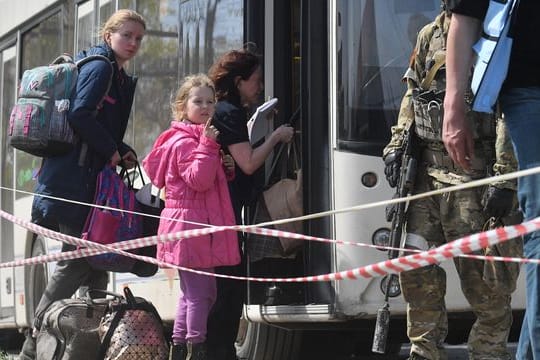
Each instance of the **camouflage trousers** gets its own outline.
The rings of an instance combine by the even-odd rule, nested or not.
[[[469,334],[468,343],[469,359],[478,360],[511,359],[507,348],[507,339],[512,321],[510,293],[497,291],[489,287],[483,280],[484,261],[456,257],[454,261],[460,280],[461,289],[477,318]],[[407,333],[411,343],[411,352],[432,360],[447,360],[443,344],[448,331],[448,324],[445,301],[446,287],[446,272],[439,266],[433,265],[399,274],[403,296],[407,303]],[[424,239],[427,246],[438,246],[466,235],[481,231],[486,219],[482,211],[481,201],[483,192],[482,187],[440,195],[411,202],[408,211],[407,234],[420,239]],[[448,186],[424,174],[418,177],[416,189],[418,193],[443,188]]]

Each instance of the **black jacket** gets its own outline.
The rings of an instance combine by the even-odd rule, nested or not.
[[[77,55],[77,60],[93,54],[105,55],[113,64],[113,78],[110,90],[101,108],[96,111],[98,105],[103,98],[110,76],[110,67],[106,62],[98,60],[90,61],[82,66],[77,81],[76,90],[72,96],[68,120],[80,139],[79,143],[69,154],[44,159],[39,174],[35,193],[84,202],[93,202],[97,176],[99,172],[117,150],[123,155],[132,149],[123,142],[135,91],[136,79],[125,74],[123,70],[118,69],[112,49],[104,44],[92,48]],[[82,226],[90,207],[36,196],[33,203],[32,214],[34,221],[45,219]]]
[[[510,31],[514,40],[512,47],[511,57],[507,76],[504,84],[504,88],[513,88],[535,86],[540,86],[540,42],[537,38],[537,25],[540,20],[540,1],[536,0],[520,0],[512,27]],[[454,0],[450,8],[453,12],[477,18],[481,20],[485,17],[489,4],[489,0]]]
[[[218,141],[226,153],[229,153],[228,146],[235,144],[249,141],[247,126],[248,119],[246,110],[239,103],[235,103],[225,100],[217,101],[214,117],[212,123],[219,131]],[[257,191],[255,184],[255,175],[248,175],[243,172],[238,165],[235,168],[235,178],[229,182],[229,188],[237,223],[242,224],[241,209],[247,205],[252,205]]]

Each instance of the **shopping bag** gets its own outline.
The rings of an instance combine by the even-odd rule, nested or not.
[[[263,191],[258,200],[255,209],[253,222],[254,224],[276,220],[298,217],[303,215],[302,174],[299,164],[297,149],[294,144],[282,144],[270,171],[271,177],[280,159],[280,155],[284,155],[284,160],[281,179]],[[303,244],[303,240],[286,237],[276,237],[258,234],[249,234],[247,244],[248,254],[251,261],[256,261],[266,257],[288,258],[295,257]],[[303,229],[302,221],[294,221],[267,227],[288,232],[301,233]],[[288,169],[291,164],[293,169]],[[283,154],[285,147],[287,151]]]
[[[107,164],[98,176],[94,204],[108,208],[92,207],[88,215],[82,234],[83,239],[102,244],[109,244],[139,238],[142,234],[142,220],[140,215],[135,214],[138,210],[134,192],[128,188],[113,166]],[[136,260],[129,257],[113,253],[106,253],[86,258],[94,269],[118,272],[130,272]],[[139,254],[138,249],[130,251]]]

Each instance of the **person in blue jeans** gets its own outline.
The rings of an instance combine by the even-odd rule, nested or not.
[[[499,106],[503,113],[512,140],[519,169],[527,169],[540,166],[540,153],[537,149],[537,144],[540,137],[540,43],[537,38],[536,27],[540,20],[540,2],[536,0],[521,0],[517,4],[514,20],[511,30],[513,41],[508,71],[498,98]],[[474,155],[472,148],[472,135],[465,118],[466,107],[464,97],[473,61],[473,45],[478,39],[481,33],[482,20],[485,18],[490,0],[455,0],[451,8],[453,15],[448,35],[447,50],[447,74],[446,95],[444,105],[443,139],[447,150],[454,161],[465,169],[469,169]],[[540,270],[536,264],[526,264],[524,268],[526,276],[526,288],[527,294],[526,309],[516,355],[516,359],[540,359],[540,320],[539,293]],[[518,179],[518,198],[526,221],[540,216],[540,175],[533,175]],[[524,237],[524,253],[527,258],[540,259],[540,232],[534,232]]]

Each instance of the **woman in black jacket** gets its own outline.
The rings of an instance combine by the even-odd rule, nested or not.
[[[68,120],[80,140],[77,146],[68,154],[44,159],[40,170],[35,193],[86,203],[91,203],[95,194],[97,175],[107,162],[117,165],[121,162],[127,168],[133,167],[137,159],[134,151],[123,142],[135,91],[136,79],[126,74],[123,66],[138,53],[146,28],[145,19],[135,11],[123,9],[114,13],[103,26],[99,34],[103,43],[78,54],[77,60],[90,55],[98,54],[107,57],[112,63],[112,83],[108,92],[106,92],[111,76],[111,65],[101,60],[92,60],[81,67],[77,81],[76,90],[72,96]],[[58,262],[55,270],[36,309],[33,330],[29,332],[20,355],[20,360],[35,359],[35,339],[31,334],[39,329],[45,310],[53,301],[71,297],[82,284],[91,288],[105,289],[108,281],[108,272],[92,269],[84,258]],[[34,196],[32,211],[32,218],[34,222],[65,234],[80,237],[90,207],[45,197]],[[63,243],[62,251],[74,250],[74,246]]]
[[[224,150],[232,156],[236,163],[236,175],[229,187],[237,224],[242,224],[242,209],[250,204],[254,192],[252,175],[262,166],[274,147],[280,142],[290,142],[295,130],[287,125],[282,125],[272,132],[263,144],[255,148],[250,145],[247,127],[248,116],[247,108],[257,105],[263,90],[262,69],[259,57],[248,50],[232,50],[225,54],[215,62],[209,71],[209,75],[215,85],[217,101],[213,124],[220,132],[218,139]],[[236,359],[235,343],[244,300],[245,283],[235,280],[217,278],[217,299],[209,316],[207,335],[208,351],[212,360],[229,360]],[[244,260],[240,265],[227,267],[215,268],[218,273],[242,276],[246,274]]]

